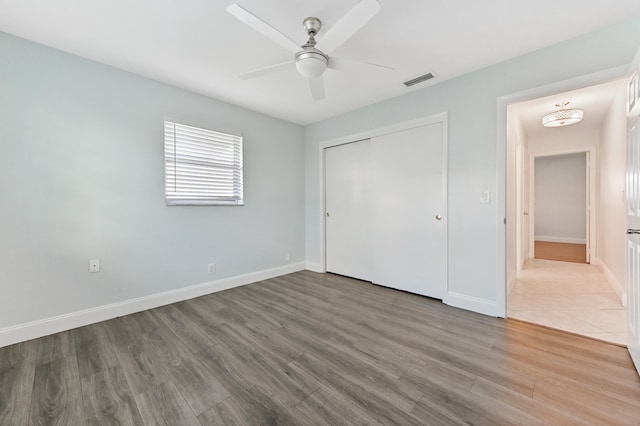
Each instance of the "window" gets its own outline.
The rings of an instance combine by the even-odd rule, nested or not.
[[[243,205],[243,199],[242,137],[165,121],[164,125],[165,145],[165,201],[167,205]]]

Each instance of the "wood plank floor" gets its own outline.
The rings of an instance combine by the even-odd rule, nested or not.
[[[0,425],[91,425],[98,424],[145,425],[372,424],[424,425],[453,424],[559,424],[637,425],[640,421],[640,381],[624,348],[511,320],[496,319],[453,308],[433,300],[334,275],[305,271],[53,335],[0,349]]]
[[[540,241],[535,241],[535,259],[541,259],[579,263],[586,263],[586,244],[579,244],[563,243]]]

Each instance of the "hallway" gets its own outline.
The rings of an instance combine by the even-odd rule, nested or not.
[[[622,306],[620,299],[609,284],[598,266],[574,263],[534,259],[529,259],[525,265],[508,296],[508,317],[546,326],[626,346],[627,332],[626,308]]]

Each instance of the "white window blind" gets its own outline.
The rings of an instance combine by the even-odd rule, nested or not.
[[[171,122],[164,121],[165,147],[165,201],[167,205],[243,205],[243,197],[242,136],[232,135]]]

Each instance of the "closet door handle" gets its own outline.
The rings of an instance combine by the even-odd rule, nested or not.
[[[438,214],[438,215],[435,216],[435,219],[439,221],[442,219],[442,216]]]
[[[626,234],[640,234],[640,229],[627,229]]]

